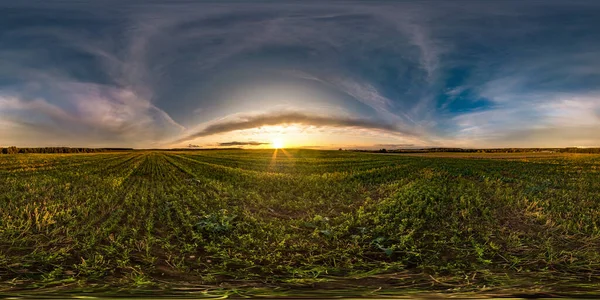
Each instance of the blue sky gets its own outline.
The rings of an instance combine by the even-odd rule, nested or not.
[[[0,127],[0,146],[68,146],[173,147],[191,144],[209,147],[224,145],[260,146],[275,138],[287,140],[288,146],[340,147],[419,146],[488,147],[539,147],[600,146],[600,39],[600,3],[596,1],[341,1],[203,2],[181,1],[59,1],[22,1],[18,3],[0,2]]]

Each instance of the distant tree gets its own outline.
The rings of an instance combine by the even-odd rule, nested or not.
[[[133,149],[125,148],[115,148],[111,149],[107,148],[80,148],[58,147],[51,147],[29,148],[18,148],[13,146],[6,148],[0,147],[0,154],[15,154],[20,153],[24,154],[31,153],[90,153],[94,152],[117,151],[128,151]]]
[[[20,151],[19,150],[17,147],[13,146],[9,147],[8,146],[7,154],[16,154]]]
[[[388,151],[384,148],[381,149],[377,152],[382,153],[387,153]]]
[[[344,149],[340,148],[339,147],[339,151],[342,151]]]

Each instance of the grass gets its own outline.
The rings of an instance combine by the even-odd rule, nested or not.
[[[600,155],[497,156],[455,157],[388,155],[334,151],[294,150],[258,150],[254,151],[134,152],[87,154],[27,154],[0,156],[0,293],[112,291],[186,293],[205,295],[290,295],[346,291],[350,295],[386,295],[427,292],[528,293],[598,293],[600,273]]]

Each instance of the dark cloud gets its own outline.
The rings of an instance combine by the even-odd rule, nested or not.
[[[364,119],[350,117],[313,115],[301,112],[273,112],[263,114],[243,116],[232,120],[226,120],[214,123],[195,133],[189,134],[175,142],[178,143],[202,137],[234,131],[239,130],[257,128],[264,126],[270,126],[288,124],[297,124],[311,126],[322,127],[326,126],[331,127],[336,127],[366,129],[379,130],[395,133],[402,133],[408,135],[412,134],[388,123]]]
[[[217,144],[220,146],[256,146],[269,144],[270,143],[261,142],[257,142],[253,141],[243,142],[233,141],[231,142],[224,142]]]

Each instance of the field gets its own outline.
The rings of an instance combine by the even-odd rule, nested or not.
[[[490,292],[598,293],[600,289],[600,155],[542,155],[455,157],[419,156],[291,149],[283,151],[261,150],[195,151],[176,152],[144,151],[89,154],[21,154],[0,156],[0,293],[40,290],[48,292],[75,291],[107,291],[119,289],[146,291],[199,292],[203,295],[281,293],[327,291],[353,288],[358,295],[431,291]]]

